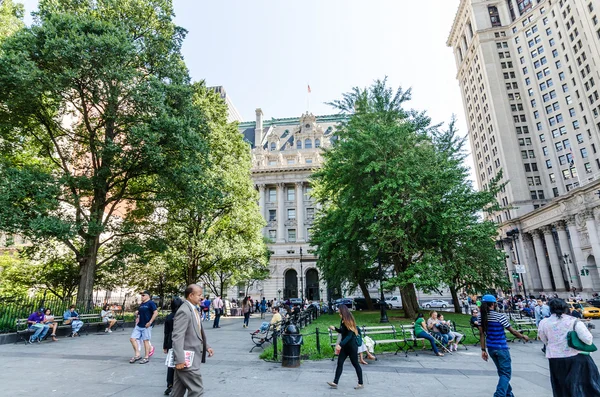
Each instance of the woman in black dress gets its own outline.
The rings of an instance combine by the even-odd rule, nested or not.
[[[362,371],[358,359],[358,346],[357,337],[359,334],[354,317],[345,305],[339,305],[339,312],[341,319],[340,329],[331,325],[330,329],[335,330],[341,334],[341,341],[336,347],[336,354],[338,354],[338,359],[334,382],[327,382],[331,388],[337,388],[339,379],[342,373],[345,360],[349,357],[358,377],[358,384],[354,389],[363,389],[363,382]]]

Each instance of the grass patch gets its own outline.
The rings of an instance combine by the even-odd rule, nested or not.
[[[303,359],[316,360],[333,357],[333,349],[330,345],[330,341],[327,328],[331,325],[339,326],[340,320],[338,313],[331,315],[325,314],[321,316],[311,324],[301,330],[302,335],[308,335],[303,338],[304,343],[301,349],[301,354]],[[470,315],[459,314],[447,312],[443,312],[445,320],[451,320],[455,322],[457,326],[457,331],[465,335],[465,343],[472,344],[478,341],[472,334],[470,327]],[[387,325],[379,323],[380,315],[380,311],[354,311],[353,314],[358,325],[361,326],[370,326]],[[399,325],[411,325],[413,320],[404,318],[404,314],[402,310],[388,310],[389,325],[395,325],[398,331]],[[386,352],[395,352],[396,348],[395,344],[387,344],[375,347],[375,354]],[[259,357],[268,361],[273,359],[273,345],[268,345]],[[318,352],[316,346],[316,337],[314,334],[317,328],[319,329],[321,350]],[[278,359],[281,359],[282,342],[280,338],[278,341]],[[388,339],[390,335],[373,335],[372,339]],[[426,317],[429,312],[423,312]]]

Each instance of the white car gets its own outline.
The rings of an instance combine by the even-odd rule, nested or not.
[[[428,308],[446,308],[451,305],[448,302],[444,300],[431,300],[433,301],[425,302],[423,305],[423,307]]]
[[[393,296],[391,297],[387,297],[386,300],[387,308],[390,309],[401,309],[402,307],[402,301],[400,296]]]

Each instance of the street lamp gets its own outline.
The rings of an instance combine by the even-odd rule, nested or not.
[[[507,237],[512,237],[513,247],[515,251],[516,254],[517,264],[519,267],[521,266],[520,261],[517,244],[516,243],[516,239],[519,234],[520,233],[518,228],[515,228],[507,232]],[[523,291],[526,299],[527,299],[527,294],[526,290],[525,279],[523,275],[523,273],[517,272],[520,278],[523,287]]]
[[[299,250],[300,254],[300,259],[301,275],[300,279],[301,283],[301,289],[302,287],[301,293],[302,305],[304,305],[304,292],[303,275],[304,277],[303,270],[303,259],[302,261],[303,251],[301,247],[300,248]]]
[[[380,323],[389,323],[389,320],[387,316],[387,311],[383,288],[383,275],[381,259],[379,253],[377,258],[379,267],[380,289]]]

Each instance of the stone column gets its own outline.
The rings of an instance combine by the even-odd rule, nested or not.
[[[531,284],[527,286],[533,290],[539,291],[543,290],[540,273],[536,260],[532,237],[530,233],[522,233],[520,239],[522,250],[524,254],[524,260],[526,263],[526,269],[530,276]]]
[[[585,291],[593,291],[593,283],[592,285],[591,277],[581,276],[581,271],[586,264],[585,258],[581,249],[581,242],[578,230],[577,231],[576,218],[572,216],[566,219],[566,224],[569,232],[573,254],[571,259],[573,262],[577,270],[576,269],[577,276],[580,280],[580,284],[581,288]]]
[[[552,270],[553,278],[556,291],[565,291],[565,286],[561,266],[561,262],[557,252],[552,233],[552,229],[551,226],[544,226],[542,229],[544,236],[548,253],[548,257]]]
[[[600,243],[594,217],[592,210],[586,210],[583,214],[586,220],[586,226],[589,235],[590,243],[595,260],[597,265],[600,263],[598,258],[600,258]],[[597,272],[599,269],[589,269],[590,275],[583,277],[590,278],[590,283],[591,281],[591,272]]]
[[[516,259],[516,255],[513,259],[513,256],[511,250],[511,242],[507,240],[503,240],[503,244],[505,255],[505,260],[507,268],[508,274],[511,284],[511,289],[515,291],[515,294],[518,293],[518,288],[517,281],[513,278],[513,274],[515,269],[514,267],[513,260]]]
[[[576,267],[576,265],[573,261],[573,256],[570,249],[568,235],[567,235],[565,223],[561,221],[556,224],[556,226],[559,242],[561,254],[560,257],[567,271],[567,276],[570,277],[569,283],[571,284],[571,288],[575,287],[579,290],[581,290],[581,285],[578,278],[578,273]],[[570,261],[572,263],[565,263],[564,256],[565,254],[569,255]]]
[[[285,185],[284,183],[278,183],[277,186],[277,238],[276,243],[285,243],[286,238],[285,233],[285,207],[284,203]]]
[[[297,242],[305,242],[304,223],[305,214],[304,213],[303,190],[303,182],[296,182],[295,188],[296,190],[296,209],[297,231]]]
[[[515,16],[515,20],[519,18],[520,17],[520,13],[517,2],[516,0],[510,0],[512,4]],[[509,25],[508,23],[505,25]],[[509,12],[510,14],[510,11]]]
[[[522,232],[518,237],[518,239],[516,243],[519,254],[520,263],[519,264],[524,266],[526,272],[522,275],[525,283],[525,286],[529,295],[532,293],[535,288],[533,281],[534,277],[532,273],[534,266],[531,265],[532,261],[530,259],[528,254],[525,249],[524,238],[525,240],[525,236]]]
[[[548,264],[546,259],[546,255],[541,237],[538,231],[533,231],[532,234],[535,250],[535,256],[537,260],[543,290],[546,292],[550,292],[553,290],[550,273],[548,268]]]
[[[260,212],[263,217],[263,218],[267,219],[266,211],[265,198],[265,185],[263,184],[258,184],[259,198],[259,204]]]

